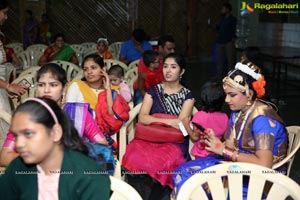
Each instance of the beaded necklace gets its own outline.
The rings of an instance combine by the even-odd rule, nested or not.
[[[239,140],[245,127],[247,121],[249,116],[252,112],[252,110],[254,106],[256,101],[254,101],[254,102],[250,108],[248,110],[244,118],[238,134],[237,136],[236,133],[236,129],[235,127],[238,120],[241,115],[242,111],[240,111],[235,119],[233,127],[233,135],[234,145],[234,149],[235,151],[239,151]]]

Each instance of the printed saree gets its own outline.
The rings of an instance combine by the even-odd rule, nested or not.
[[[53,47],[55,46],[51,46],[46,49],[44,54],[47,58],[48,63],[49,62],[55,60],[70,61],[71,56],[76,53],[75,52],[69,45],[65,45],[61,48],[63,49],[57,50]]]

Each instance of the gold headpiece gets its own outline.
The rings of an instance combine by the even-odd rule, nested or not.
[[[226,76],[223,80],[223,88],[226,89],[226,84],[230,86],[231,87],[235,88],[241,92],[243,93],[244,92],[248,93],[249,88],[247,84],[243,85],[242,84],[244,81],[243,77],[239,75],[235,76],[232,80],[232,78],[230,78],[230,75],[236,71],[238,70],[234,70],[230,72],[228,76]]]
[[[248,64],[237,63],[234,70],[231,71],[223,80],[223,88],[226,89],[226,84],[230,86],[235,88],[241,92],[245,92],[248,97],[249,91],[249,85],[245,82],[244,81],[243,77],[239,75],[237,75],[232,79],[230,76],[235,72],[238,70],[242,71],[243,73],[247,74],[257,81],[255,81],[251,84],[256,92],[258,97],[262,97],[265,93],[264,86],[265,86],[265,82],[264,78],[261,74],[261,71],[259,67],[250,62],[246,63]],[[245,85],[241,85],[243,84],[243,81]],[[257,84],[260,83],[262,84]]]

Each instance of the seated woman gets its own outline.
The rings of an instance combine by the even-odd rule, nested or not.
[[[191,91],[183,86],[180,82],[181,77],[185,72],[185,63],[184,58],[176,54],[169,54],[164,60],[163,73],[165,80],[163,83],[150,87],[144,97],[141,109],[139,115],[139,121],[143,124],[148,125],[153,122],[161,122],[166,123],[178,129],[179,129],[178,123],[185,117],[191,116],[194,103],[194,99]],[[184,143],[158,143],[137,139],[133,139],[126,148],[126,152],[123,158],[122,166],[130,172],[145,172],[155,180],[151,193],[148,199],[160,199],[162,193],[170,188],[173,188],[172,178],[172,174],[168,173],[174,171],[176,167],[184,163],[188,158],[188,139],[187,137]],[[141,175],[128,175],[129,181],[140,193],[143,193],[135,186],[140,185],[146,186],[145,182]],[[174,119],[164,119],[151,116],[155,113],[163,113],[178,116]],[[143,198],[146,199],[145,194],[141,194]]]
[[[119,101],[121,98],[117,98],[113,101],[111,86],[109,76],[106,71],[103,60],[99,55],[95,54],[90,54],[83,59],[82,65],[84,77],[82,80],[75,80],[70,83],[67,90],[66,101],[67,103],[74,102],[84,102],[89,104],[94,114],[94,118],[97,118],[99,127],[104,134],[110,145],[116,146],[115,141],[110,138],[110,130],[114,133],[118,132],[118,129],[121,128],[123,122],[127,120],[127,117],[121,117],[118,114],[122,113],[129,117],[129,107],[126,101]],[[115,120],[110,120],[112,115]],[[119,123],[115,123],[116,119]],[[114,126],[113,130],[110,129]],[[125,106],[122,102],[125,102]],[[101,112],[101,116],[99,115]]]
[[[67,82],[67,78],[65,70],[54,63],[47,63],[41,67],[37,73],[37,88],[38,96],[52,99],[58,103],[62,108],[62,98],[64,89]],[[75,104],[64,104],[64,109],[66,110],[70,117],[73,121],[73,123],[78,131],[80,137],[86,137],[89,141],[101,144],[108,144],[104,136],[101,131],[98,127],[96,122],[88,110],[89,109],[88,104],[79,103]],[[6,167],[12,160],[18,156],[18,154],[15,150],[15,138],[11,132],[9,131],[7,135],[2,149],[0,153],[0,166]]]
[[[76,54],[76,53],[70,46],[65,44],[65,38],[63,34],[61,33],[57,33],[54,37],[54,43],[47,48],[45,50],[43,54],[40,58],[38,62],[38,65],[41,66],[46,63],[54,60],[58,60],[71,62],[77,65],[78,65],[78,60]]]
[[[66,102],[82,102],[89,103],[91,108],[95,111],[99,93],[105,91],[103,82],[105,78],[104,79],[104,74],[106,70],[103,59],[98,55],[94,54],[90,54],[83,59],[82,65],[84,77],[82,80],[75,80],[69,83],[67,90],[66,98]]]
[[[79,136],[66,113],[64,113],[54,100],[46,98],[41,99],[37,98],[28,98],[17,108],[12,117],[11,129],[16,138],[16,148],[20,156],[10,163],[6,169],[4,174],[0,176],[0,191],[2,199],[49,199],[53,200],[64,199],[87,199],[92,200],[99,199],[108,200],[110,196],[110,184],[109,175],[102,173],[105,169],[96,164],[93,160],[87,157],[88,150]]]
[[[235,162],[247,162],[256,164],[271,168],[273,164],[281,160],[286,156],[287,150],[287,134],[284,123],[275,110],[272,103],[263,100],[265,93],[265,88],[266,83],[260,69],[251,62],[245,61],[242,63],[237,63],[234,70],[230,71],[227,76],[223,79],[223,87],[226,94],[225,100],[232,112],[230,116],[230,125],[225,134],[225,144],[220,140],[210,128],[203,142],[207,145],[205,149],[216,154],[218,156],[189,161],[175,170],[182,173],[174,175],[174,181],[177,192],[185,180],[187,180],[192,174],[205,168],[218,163],[218,161],[224,159]],[[284,167],[278,171],[284,172]]]

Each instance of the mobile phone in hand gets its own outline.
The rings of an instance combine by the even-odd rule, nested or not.
[[[23,79],[17,84],[24,87],[27,89],[28,89],[32,86],[31,85],[26,79]]]
[[[195,122],[192,122],[192,124],[198,128],[201,132],[205,132],[205,128],[201,125]]]

